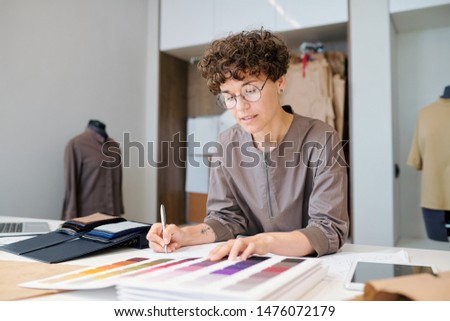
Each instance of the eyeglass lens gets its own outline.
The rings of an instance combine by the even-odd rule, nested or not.
[[[248,85],[243,86],[240,91],[240,96],[244,99],[251,102],[255,102],[259,100],[261,96],[261,92],[259,88],[254,85],[250,84],[246,84]],[[235,96],[225,93],[223,93],[218,95],[218,101],[222,107],[229,109],[234,108],[237,102],[237,97],[239,96]]]

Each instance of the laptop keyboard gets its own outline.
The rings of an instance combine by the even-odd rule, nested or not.
[[[21,232],[23,228],[23,223],[0,223],[0,233],[12,233]]]

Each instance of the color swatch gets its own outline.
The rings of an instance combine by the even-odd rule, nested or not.
[[[288,258],[271,266],[266,268],[259,272],[255,273],[244,279],[235,284],[226,287],[227,290],[238,291],[247,291],[271,278],[272,278],[303,262],[304,260],[302,259]]]
[[[43,281],[45,283],[57,283],[71,280],[80,278],[84,278],[91,275],[97,275],[106,271],[112,270],[124,267],[134,263],[144,261],[149,259],[145,258],[131,258],[126,260],[110,264],[89,269],[83,270],[82,271],[69,274],[58,277],[48,279]]]
[[[113,263],[80,270],[66,274],[32,282],[26,286],[30,287],[56,289],[92,289],[113,286],[118,278],[129,277],[136,277],[142,275],[150,275],[161,270],[173,268],[175,266],[194,260],[198,260],[198,258],[187,258],[183,259],[165,258],[157,258],[155,259],[139,257],[135,257]]]

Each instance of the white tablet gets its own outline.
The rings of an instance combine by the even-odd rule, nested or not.
[[[365,283],[375,280],[407,275],[423,273],[428,273],[435,274],[437,273],[436,269],[432,266],[409,264],[411,263],[388,263],[372,262],[354,261],[345,281],[345,287],[350,290],[354,290],[363,291]]]

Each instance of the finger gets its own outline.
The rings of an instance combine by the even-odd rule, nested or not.
[[[224,244],[218,246],[212,250],[210,252],[207,257],[209,260],[213,261],[217,261],[227,256],[232,246],[232,243],[228,242]]]
[[[164,232],[162,233],[163,243],[168,245],[169,244],[170,244],[173,237],[178,231],[178,227],[177,226],[173,224],[170,224],[166,226]]]
[[[251,256],[251,255],[255,253],[256,246],[255,243],[251,242],[249,244],[248,242],[246,249],[242,252],[240,256],[241,260],[247,260],[247,258]]]
[[[161,225],[160,223],[156,223],[154,224],[153,224],[147,234],[146,238],[150,241],[151,241],[153,235],[160,235],[161,233]]]
[[[174,242],[170,243],[167,248],[169,253],[173,252],[180,247],[178,243]]]
[[[160,223],[155,223],[151,228],[146,237],[149,242],[149,246],[151,246],[151,243],[159,244],[160,246],[164,246],[164,242],[161,236],[162,231],[162,227]]]
[[[149,246],[153,251],[158,252],[164,252],[164,247],[162,247],[159,243],[155,242],[149,242]]]
[[[246,248],[246,243],[242,240],[244,239],[236,239],[231,248],[229,252],[229,255],[228,259],[231,260],[236,260],[240,253]]]
[[[209,252],[206,258],[210,260],[212,260],[212,259],[216,254],[218,251],[219,247],[223,246],[221,245],[219,246],[217,246],[211,250]]]
[[[164,247],[165,245],[163,239],[158,236],[154,236],[154,237],[151,241],[152,244],[156,244],[160,247]]]

